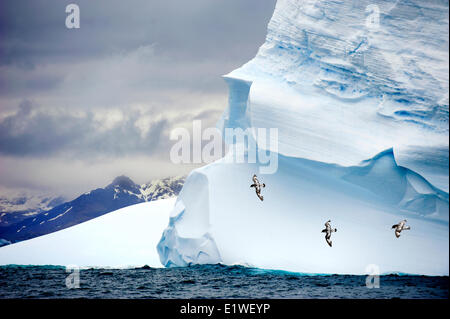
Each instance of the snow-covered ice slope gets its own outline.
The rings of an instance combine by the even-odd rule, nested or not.
[[[233,147],[226,158],[196,170],[189,175],[173,209],[169,223],[158,246],[161,262],[167,266],[181,266],[193,263],[244,263],[258,267],[317,273],[364,273],[368,264],[377,264],[382,272],[396,271],[419,274],[448,274],[449,229],[448,164],[448,1],[307,1],[279,0],[269,25],[267,38],[256,57],[242,67],[225,76],[230,91],[228,107],[218,124],[219,128],[278,128],[278,149],[271,149],[269,144],[256,146],[279,154],[278,170],[273,174],[260,176],[267,186],[263,191],[264,201],[260,202],[250,187],[252,174],[259,172],[259,164],[231,164],[226,160],[233,156]],[[333,248],[328,247],[321,232],[328,218],[339,231],[333,235]],[[403,232],[400,238],[395,238],[391,226],[406,217],[412,230]],[[379,11],[379,24],[374,16]]]
[[[126,207],[74,226],[49,234],[3,247],[0,248],[0,265],[12,264],[29,265],[75,265],[81,267],[123,267],[148,265],[152,267],[162,267],[156,248],[161,232],[167,224],[169,213],[175,202],[175,198],[171,198],[138,204]]]

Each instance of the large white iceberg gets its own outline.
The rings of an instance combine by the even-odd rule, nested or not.
[[[248,264],[256,267],[315,273],[364,274],[369,265],[376,264],[382,273],[393,272],[438,275],[449,274],[448,116],[448,1],[308,1],[278,0],[274,14],[269,24],[267,38],[254,59],[224,77],[229,86],[229,105],[218,125],[223,132],[226,128],[278,128],[278,148],[272,148],[270,143],[256,145],[257,149],[270,151],[278,155],[278,171],[260,176],[267,188],[263,189],[264,201],[259,201],[250,185],[252,175],[259,172],[260,163],[230,163],[237,149],[232,146],[225,158],[194,171],[189,175],[171,214],[169,223],[157,247],[161,261],[165,266],[182,266],[199,263]],[[328,218],[339,231],[333,235],[333,248],[328,247],[321,232]],[[391,226],[406,217],[412,230],[403,232],[401,238],[395,238]]]

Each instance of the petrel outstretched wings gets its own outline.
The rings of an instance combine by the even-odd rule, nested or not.
[[[392,226],[392,229],[394,229],[394,231],[396,238],[398,238],[400,237],[400,233],[404,230],[409,230],[411,229],[410,226],[406,226],[407,219],[406,221],[406,219],[399,222],[399,223]]]
[[[264,182],[263,184],[260,183],[255,173],[252,178],[253,182],[253,184],[249,186],[251,187],[255,187],[256,194],[258,198],[259,198],[262,202],[264,198],[263,197],[261,194],[261,188],[264,188],[265,186]]]
[[[330,224],[331,220],[328,220],[325,224],[325,230],[324,228],[321,232],[325,233],[325,239],[329,246],[332,247],[331,235],[333,232],[337,232],[337,229],[335,228],[333,229]]]

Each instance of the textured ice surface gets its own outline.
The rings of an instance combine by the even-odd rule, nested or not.
[[[229,105],[218,124],[219,128],[278,128],[278,148],[279,158],[278,172],[260,176],[267,187],[263,190],[264,202],[260,202],[250,185],[252,175],[258,172],[259,164],[230,164],[224,159],[196,170],[190,174],[173,210],[169,224],[158,246],[161,262],[167,266],[181,266],[196,263],[250,264],[257,267],[316,273],[364,273],[368,264],[377,264],[382,272],[394,271],[421,274],[448,274],[448,162],[448,1],[307,1],[279,0],[269,26],[266,40],[254,59],[224,77],[229,86]],[[320,231],[328,218],[339,231],[332,236],[333,248],[328,247]],[[400,238],[396,239],[390,227],[406,217],[412,230],[403,232]],[[375,5],[380,13],[380,25],[375,28],[366,22]]]
[[[248,124],[256,127],[278,127],[280,131],[280,154],[345,165],[357,164],[393,146],[398,164],[409,167],[425,177],[436,186],[448,192],[448,79],[449,75],[448,32],[448,1],[305,1],[279,0],[269,25],[267,39],[253,60],[227,75],[229,84],[235,79],[246,80],[250,84],[248,104],[246,97],[240,105],[230,101],[230,116],[232,122],[236,122],[236,109],[246,109]],[[377,6],[380,13],[379,28],[366,26],[372,6]],[[233,85],[230,85],[230,96],[236,95]]]

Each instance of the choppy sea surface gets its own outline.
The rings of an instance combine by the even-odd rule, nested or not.
[[[57,266],[11,266],[0,266],[0,298],[138,298],[162,298],[166,299],[177,298],[187,299],[196,298],[300,298],[380,298],[384,299],[401,298],[409,299],[414,298],[429,299],[449,297],[449,277],[398,275],[385,275],[379,277],[379,288],[366,288],[366,276],[342,275],[310,275],[280,271],[266,270],[236,266],[206,265],[181,268],[151,268],[147,267],[128,269],[82,269],[78,272]]]

